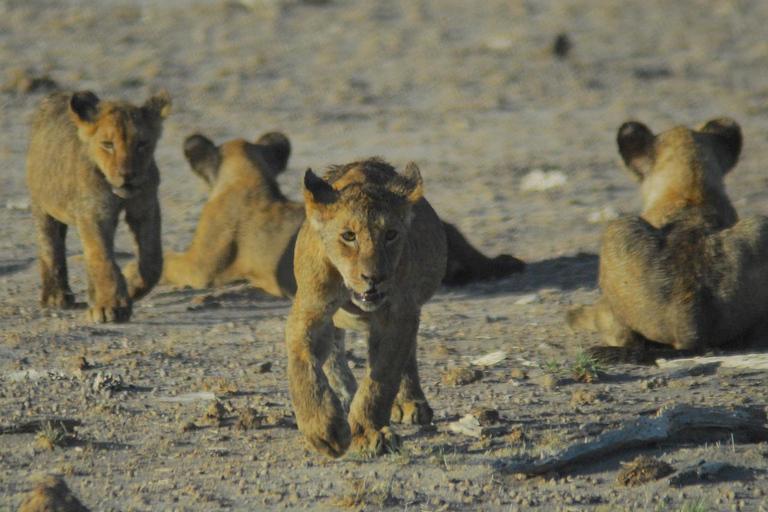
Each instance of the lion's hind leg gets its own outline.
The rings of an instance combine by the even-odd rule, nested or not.
[[[37,241],[42,282],[41,302],[43,306],[48,306],[64,308],[72,308],[75,303],[75,297],[69,286],[66,256],[65,242],[68,226],[58,221],[43,211],[38,206],[33,206],[33,214],[37,229]]]

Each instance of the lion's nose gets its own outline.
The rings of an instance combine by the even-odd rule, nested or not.
[[[364,274],[361,274],[362,279],[372,287],[374,287],[386,279],[386,275],[375,273],[368,275]]]

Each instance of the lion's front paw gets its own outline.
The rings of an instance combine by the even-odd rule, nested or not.
[[[94,323],[114,323],[125,322],[130,319],[132,311],[131,301],[127,298],[118,298],[106,304],[96,304],[89,307],[87,314],[89,320]]]
[[[433,411],[426,400],[416,400],[414,401],[397,402],[392,406],[391,420],[398,423],[409,424],[427,425],[431,423],[433,418]]]
[[[379,456],[388,453],[394,453],[398,452],[401,445],[401,438],[388,427],[384,427],[379,430],[367,429],[353,436],[351,448],[352,452],[375,456]]]
[[[351,436],[350,428],[345,418],[339,415],[326,418],[317,418],[302,425],[300,423],[300,429],[305,438],[314,449],[323,454],[335,458],[339,457],[345,453],[350,446]]]
[[[45,307],[53,307],[65,309],[72,309],[75,305],[75,296],[71,291],[53,290],[43,290],[41,297],[41,304]]]

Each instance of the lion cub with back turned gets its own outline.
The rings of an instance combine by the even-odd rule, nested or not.
[[[42,279],[41,303],[45,306],[72,307],[75,299],[68,282],[65,242],[68,225],[77,226],[82,242],[88,282],[88,317],[94,322],[127,321],[131,315],[133,302],[148,293],[158,280],[162,271],[162,253],[160,235],[160,209],[157,196],[159,174],[154,158],[155,147],[161,135],[163,119],[169,114],[170,99],[165,92],[151,98],[139,107],[118,101],[102,101],[90,90],[69,94],[52,94],[45,98],[33,118],[26,169],[33,216],[37,227],[37,239]],[[124,276],[115,262],[113,242],[119,215],[122,211],[135,237],[139,257],[127,267]]]
[[[397,446],[399,439],[388,427],[393,406],[397,400],[406,409],[422,409],[420,414],[430,418],[432,414],[419,383],[416,356],[416,340],[422,306],[439,287],[446,267],[446,235],[440,219],[423,196],[421,176],[416,165],[410,162],[402,174],[380,159],[371,159],[342,166],[331,166],[322,179],[309,170],[305,174],[304,191],[307,218],[298,233],[294,263],[297,292],[286,326],[290,393],[299,429],[310,444],[322,453],[338,458],[352,445],[353,450],[379,453]],[[353,326],[368,333],[368,366],[359,390],[346,389],[353,396],[347,419],[334,382],[333,372],[324,371],[324,363],[344,335],[343,329]]]
[[[574,328],[601,333],[606,343],[615,347],[636,348],[647,347],[647,341],[668,345],[678,350],[700,350],[712,347],[732,348],[739,342],[754,340],[768,333],[768,218],[760,216],[740,220],[725,191],[724,176],[735,166],[742,147],[742,135],[738,124],[727,118],[712,119],[693,132],[681,125],[655,136],[643,123],[625,123],[618,132],[619,151],[628,168],[641,182],[643,209],[640,217],[628,216],[611,222],[605,232],[600,258],[600,284],[603,295],[597,305],[576,308],[568,312],[568,321]]]

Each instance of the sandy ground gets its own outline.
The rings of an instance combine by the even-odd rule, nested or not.
[[[641,119],[657,131],[726,114],[740,121],[746,139],[741,163],[726,182],[740,214],[768,213],[764,160],[768,159],[768,3],[763,1],[483,0],[375,0],[209,2],[4,0],[0,2],[0,132],[0,424],[5,428],[56,417],[80,422],[64,447],[46,451],[34,434],[0,434],[0,510],[16,510],[38,475],[58,473],[90,510],[338,509],[457,510],[767,510],[768,444],[747,442],[726,432],[624,452],[541,477],[519,479],[496,471],[499,463],[541,456],[609,431],[670,404],[766,407],[764,371],[716,368],[707,372],[675,372],[654,367],[610,366],[592,383],[579,382],[571,372],[581,348],[598,340],[569,332],[563,321],[564,307],[597,299],[597,255],[605,217],[639,208],[636,186],[620,166],[614,140],[617,127],[627,119]],[[288,196],[298,197],[301,171],[378,154],[400,167],[412,159],[420,165],[431,203],[486,253],[510,252],[530,263],[527,274],[509,279],[442,291],[423,309],[419,355],[425,389],[437,416],[433,427],[395,426],[404,437],[403,453],[372,459],[351,456],[329,461],[308,450],[295,427],[286,384],[283,327],[290,304],[244,286],[198,291],[158,287],[136,307],[130,324],[96,326],[85,323],[83,311],[41,310],[37,299],[40,285],[24,170],[29,116],[44,94],[20,79],[48,75],[61,89],[92,89],[100,95],[138,102],[163,88],[175,101],[156,155],[164,179],[160,189],[165,248],[181,250],[188,244],[205,197],[204,187],[190,173],[180,151],[184,136],[197,129],[218,141],[279,129],[290,135],[295,151],[281,183]],[[680,470],[701,461],[727,464],[713,479],[675,482],[667,478],[629,488],[617,484],[617,473],[641,452]],[[483,439],[450,432],[449,424],[477,407],[497,410],[501,419]],[[454,388],[443,380],[446,373],[500,349],[509,357],[484,371],[480,381]],[[74,229],[67,245],[73,288],[84,301],[82,252]],[[523,191],[524,177],[536,170],[564,175],[566,182],[546,191]],[[563,59],[552,54],[552,44],[559,33],[568,34],[573,48]],[[364,346],[353,338],[351,346],[356,373],[364,371]],[[116,243],[127,262],[133,249],[125,228]],[[218,400],[218,413],[205,415]]]

